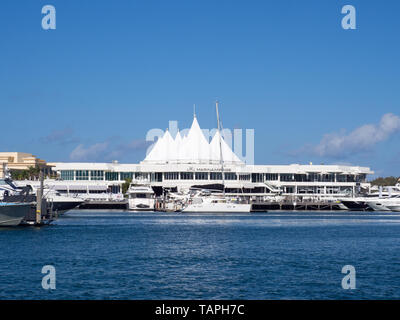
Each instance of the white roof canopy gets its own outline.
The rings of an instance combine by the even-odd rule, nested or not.
[[[149,153],[143,162],[143,163],[156,164],[177,163],[194,164],[215,164],[221,162],[221,156],[220,145],[222,149],[222,159],[224,163],[244,164],[232,150],[222,137],[220,142],[220,133],[217,131],[210,144],[205,137],[198,123],[196,116],[194,116],[194,120],[187,136],[183,136],[178,132],[174,140],[168,130],[165,133],[162,137],[158,139],[153,148]]]

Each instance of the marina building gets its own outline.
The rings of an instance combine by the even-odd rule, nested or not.
[[[60,192],[78,185],[94,186],[111,189],[115,192],[119,192],[122,184],[128,179],[136,180],[150,185],[160,195],[163,189],[175,191],[187,190],[192,187],[212,188],[216,186],[224,186],[227,194],[238,194],[254,197],[263,197],[273,195],[305,197],[335,197],[352,196],[363,190],[369,189],[370,185],[367,181],[367,176],[374,173],[367,167],[336,165],[293,164],[287,165],[248,165],[242,161],[238,157],[217,131],[209,143],[205,137],[195,116],[191,127],[187,135],[182,135],[178,132],[174,138],[167,129],[163,136],[159,139],[143,161],[137,164],[105,163],[52,163],[53,171],[57,172]]]
[[[4,174],[3,169],[5,164],[9,169],[14,170],[27,170],[32,167],[35,168],[40,167],[44,168],[46,174],[50,172],[50,168],[44,160],[38,158],[34,155],[28,153],[18,152],[0,152],[0,177],[3,177]]]

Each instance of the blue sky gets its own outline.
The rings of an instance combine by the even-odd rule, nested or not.
[[[143,159],[148,145],[144,141],[147,131],[153,128],[167,128],[169,120],[177,120],[182,128],[190,126],[195,103],[200,125],[205,128],[215,128],[214,100],[220,100],[223,123],[226,128],[253,128],[255,132],[255,163],[260,164],[319,163],[348,163],[371,167],[379,175],[400,175],[400,41],[400,1],[287,1],[227,1],[221,0],[183,1],[66,1],[2,0],[0,6],[0,104],[2,115],[1,151],[18,151],[32,153],[48,161],[109,161],[115,156],[120,162],[135,163]],[[344,30],[341,26],[341,7],[352,4],[357,9],[357,30]],[[48,3],[56,7],[57,30],[41,29],[41,8]]]

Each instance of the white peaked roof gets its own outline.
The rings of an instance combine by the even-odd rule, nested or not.
[[[167,129],[163,136],[164,137],[159,138],[155,144],[153,148],[149,153],[146,158],[147,161],[152,162],[161,162],[170,161],[168,160],[175,157],[176,151],[175,142],[171,135]]]
[[[184,157],[184,146],[186,139],[184,136],[183,138],[179,130],[175,138],[175,144],[176,152],[175,157],[177,162],[183,159]]]
[[[209,162],[210,156],[210,151],[209,144],[204,135],[198,123],[196,116],[195,115],[192,125],[188,134],[184,141],[182,157],[181,159],[177,159],[186,162]]]
[[[191,128],[186,136],[182,136],[180,132],[178,132],[174,140],[168,130],[165,133],[163,137],[158,140],[143,162],[144,163],[164,164],[168,163],[197,164],[217,164],[221,162],[220,145],[220,133],[217,131],[210,144],[203,134],[195,115]],[[224,139],[221,138],[222,153],[223,161],[226,163],[243,163],[233,152]]]
[[[222,149],[222,159],[224,163],[237,163],[242,161],[239,158],[232,150],[229,146],[221,136],[219,131],[216,131],[216,133],[213,138],[210,144],[210,148],[212,156],[212,159],[217,159],[221,162],[221,154],[220,149]]]
[[[164,147],[163,142],[163,140],[165,135],[164,133],[164,136],[159,138],[158,139],[151,150],[148,154],[145,159],[145,161],[153,162],[162,161],[160,160],[164,157],[163,152]]]
[[[176,148],[175,140],[172,137],[168,130],[169,129],[167,129],[163,137],[163,145],[164,151],[165,153],[163,158],[168,160],[168,161],[174,158],[177,151]]]

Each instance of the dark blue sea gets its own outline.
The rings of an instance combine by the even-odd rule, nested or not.
[[[400,215],[384,213],[316,213],[283,212],[275,213],[239,215],[196,215],[136,213],[117,211],[72,211],[63,216],[51,226],[36,228],[32,227],[0,229],[0,299],[258,299],[400,299]],[[50,264],[56,269],[56,290],[46,290],[42,289],[42,267]],[[342,267],[350,264],[356,269],[356,290],[346,290],[342,289]]]

